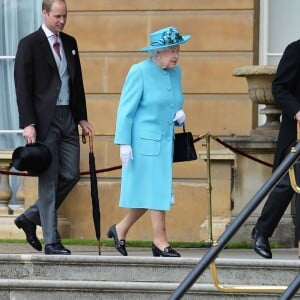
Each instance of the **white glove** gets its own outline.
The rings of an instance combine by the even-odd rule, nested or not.
[[[176,113],[174,118],[173,121],[177,121],[179,124],[183,124],[185,122],[186,116],[183,110],[182,109],[178,111],[176,112],[178,113]]]
[[[122,166],[127,166],[129,162],[130,159],[133,159],[133,155],[131,146],[129,145],[120,145],[120,157],[122,164]]]

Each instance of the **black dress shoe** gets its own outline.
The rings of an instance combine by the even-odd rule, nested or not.
[[[16,218],[14,222],[18,228],[22,229],[25,233],[27,241],[32,247],[38,251],[40,251],[42,250],[42,246],[36,235],[36,225],[32,223],[26,218],[24,214],[23,214]]]
[[[170,246],[167,247],[162,250],[161,250],[153,244],[152,245],[152,252],[154,257],[181,257],[181,255]]]
[[[127,256],[126,243],[124,239],[120,240],[118,239],[118,235],[116,229],[116,225],[112,225],[107,234],[107,237],[110,238],[114,238],[115,246],[116,250],[122,254],[123,256]]]
[[[50,255],[70,255],[71,253],[71,251],[63,246],[60,242],[53,244],[47,244],[45,247],[45,254]]]
[[[269,242],[267,237],[266,237],[261,234],[254,228],[251,235],[253,240],[253,248],[256,253],[263,257],[267,259],[271,259],[272,258],[272,254]]]

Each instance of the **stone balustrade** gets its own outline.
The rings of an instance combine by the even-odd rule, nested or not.
[[[0,174],[0,237],[3,239],[24,239],[25,237],[24,232],[16,227],[13,220],[20,214],[24,212],[25,208],[32,204],[37,199],[37,178],[28,176],[19,176],[16,187],[13,187],[11,181],[12,176],[5,174],[7,171],[11,171],[11,159],[13,150],[0,150],[0,170],[5,172]],[[58,225],[63,237],[69,237],[70,233],[70,224],[62,215],[58,215]],[[37,227],[37,236],[42,239],[42,232],[41,227]]]
[[[8,204],[13,194],[12,189],[9,183],[9,175],[3,174],[1,174],[0,189],[0,214],[8,214],[9,212]],[[11,150],[1,150],[0,153],[0,170],[3,171],[9,171],[10,167],[12,152]]]

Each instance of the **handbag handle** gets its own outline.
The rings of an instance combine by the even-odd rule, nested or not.
[[[185,127],[185,122],[183,125],[183,132],[186,132]]]

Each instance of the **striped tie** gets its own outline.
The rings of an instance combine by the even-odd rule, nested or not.
[[[59,56],[59,57],[61,61],[60,47],[60,43],[58,41],[58,36],[56,33],[54,36],[54,40],[53,47],[58,56]]]

